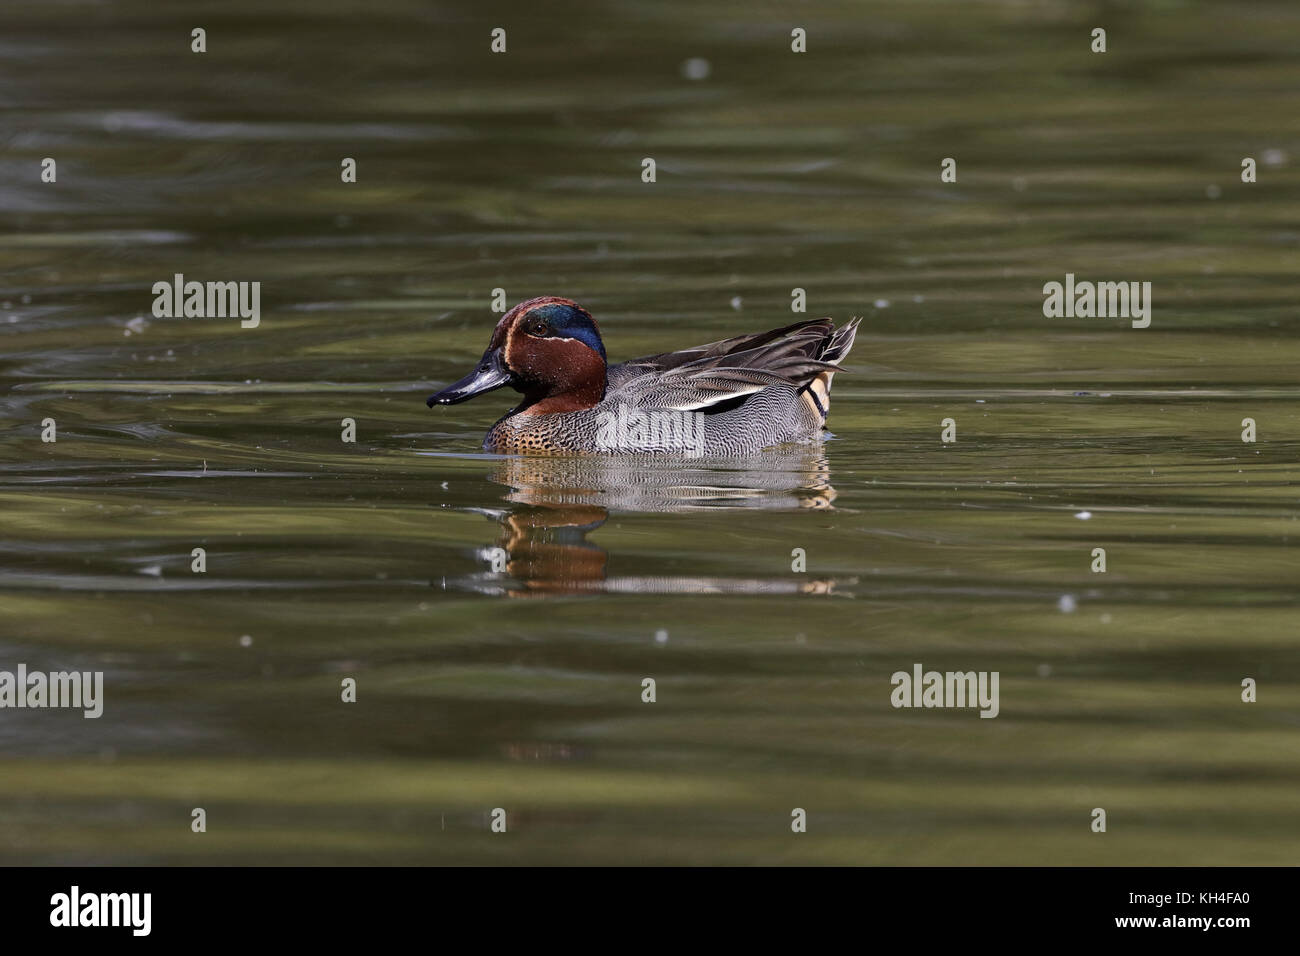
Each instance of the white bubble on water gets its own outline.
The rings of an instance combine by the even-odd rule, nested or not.
[[[1062,613],[1071,613],[1075,611],[1077,607],[1076,600],[1073,595],[1065,594],[1058,599],[1057,606]]]
[[[684,61],[681,66],[681,73],[687,80],[700,81],[708,78],[711,73],[711,62],[703,57],[693,57]]]

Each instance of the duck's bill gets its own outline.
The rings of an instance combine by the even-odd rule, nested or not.
[[[460,380],[429,397],[426,403],[430,408],[439,403],[446,405],[460,403],[476,396],[510,384],[511,374],[501,361],[498,352],[495,351],[484,356],[475,370]]]

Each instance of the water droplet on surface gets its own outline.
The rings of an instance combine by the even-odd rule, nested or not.
[[[693,57],[684,61],[681,65],[682,76],[693,81],[700,81],[708,78],[711,73],[711,64],[709,60],[699,57]]]

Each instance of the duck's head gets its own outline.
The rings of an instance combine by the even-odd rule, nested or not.
[[[501,318],[479,363],[467,376],[428,398],[426,405],[455,404],[507,385],[525,396],[517,411],[535,414],[578,410],[592,407],[604,397],[606,385],[606,355],[597,325],[589,313],[571,300],[557,297],[537,297],[518,304]]]

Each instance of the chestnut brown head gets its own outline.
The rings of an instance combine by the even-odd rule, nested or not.
[[[427,405],[455,404],[507,385],[524,395],[524,400],[516,411],[540,414],[591,408],[604,397],[606,382],[606,356],[597,325],[589,313],[571,300],[557,297],[538,297],[518,304],[499,320],[487,349],[475,369],[459,381],[428,398]]]

